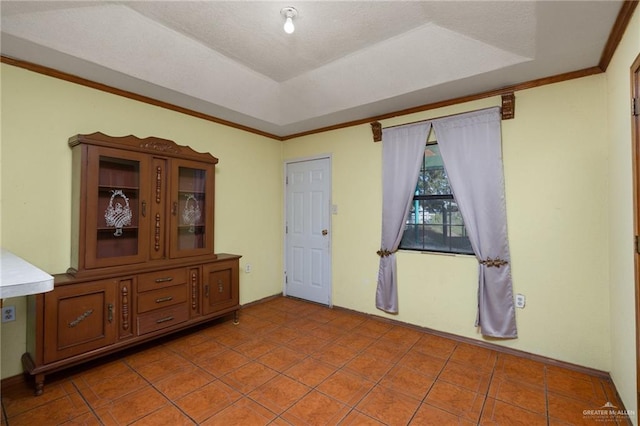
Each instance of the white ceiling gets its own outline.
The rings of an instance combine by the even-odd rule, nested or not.
[[[623,1],[615,0],[591,1],[164,1],[0,1],[2,55],[48,67],[279,136],[285,136],[448,99],[475,94],[541,78],[597,66]],[[280,10],[287,5],[297,8],[296,31],[290,36],[283,31]]]

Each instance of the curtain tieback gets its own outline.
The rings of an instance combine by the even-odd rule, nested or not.
[[[383,257],[387,257],[396,252],[397,252],[397,250],[391,251],[384,249],[381,248],[381,249],[376,252],[378,256]]]
[[[493,259],[489,257],[485,260],[483,260],[479,261],[479,263],[488,267],[495,267],[499,268],[504,265],[508,264],[508,261],[501,259],[497,257]]]

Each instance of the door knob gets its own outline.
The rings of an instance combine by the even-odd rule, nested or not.
[[[322,231],[322,235],[325,236],[328,234],[328,230],[327,229],[323,229]]]

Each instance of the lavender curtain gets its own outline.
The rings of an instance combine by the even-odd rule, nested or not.
[[[382,140],[382,159],[383,199],[381,248],[378,252],[380,260],[376,296],[376,308],[391,313],[398,313],[396,259],[395,254],[401,241],[407,216],[409,211],[424,154],[427,138],[432,125],[429,121],[416,124],[392,128],[383,129]]]
[[[513,300],[510,255],[508,242],[501,143],[501,119],[498,107],[434,120],[433,124],[438,143],[451,188],[463,218],[472,247],[479,263],[478,311],[476,325],[480,327],[483,335],[504,338],[516,338],[517,333]]]

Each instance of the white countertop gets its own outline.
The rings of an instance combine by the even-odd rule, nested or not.
[[[21,258],[3,249],[0,249],[0,299],[4,299],[12,297],[16,297],[45,292],[53,290],[54,280],[52,276],[43,271]]]

